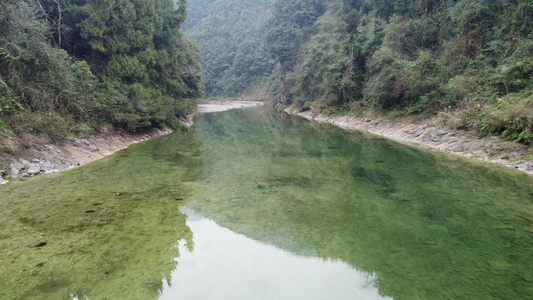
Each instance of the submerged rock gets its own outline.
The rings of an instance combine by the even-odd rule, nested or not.
[[[47,242],[42,242],[38,244],[33,247],[39,248],[47,245]]]
[[[389,194],[398,192],[396,185],[396,180],[393,176],[382,171],[377,169],[373,169],[359,166],[361,167],[355,167],[350,169],[351,175],[355,177],[364,179],[375,185],[382,187],[385,194]]]

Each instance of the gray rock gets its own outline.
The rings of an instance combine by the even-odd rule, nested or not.
[[[435,131],[430,132],[430,137],[431,141],[436,143],[440,143],[444,141],[447,134],[444,130],[440,129]]]
[[[463,146],[460,144],[452,144],[448,146],[445,150],[453,152],[463,152],[464,150]]]
[[[52,173],[58,170],[55,169],[55,165],[48,161],[42,161],[40,164],[41,168],[41,172],[44,173]]]
[[[79,139],[77,140],[76,140],[74,144],[79,146],[82,145],[90,145],[90,144],[87,140],[83,139]]]
[[[22,177],[28,177],[33,176],[37,174],[41,173],[41,166],[37,164],[30,164],[30,165],[26,171],[22,173]]]
[[[13,162],[15,163],[11,163],[10,168],[11,166],[11,174],[14,176],[18,176],[26,167],[25,165],[18,162]]]
[[[10,182],[1,178],[0,179],[0,185],[2,185],[7,183]]]
[[[474,151],[481,148],[485,148],[485,141],[479,140],[476,140],[469,142],[464,145],[466,149],[473,151]]]
[[[55,146],[50,144],[45,146],[47,149],[48,150],[51,152],[61,153],[61,150]]]
[[[425,143],[432,144],[438,144],[442,143],[446,136],[446,132],[444,130],[438,129],[439,130],[435,130],[428,132],[422,136],[421,141]]]
[[[531,161],[526,161],[523,165],[524,170],[530,172],[528,171],[533,171],[533,160],[529,160]]]
[[[407,132],[407,134],[411,135],[412,136],[417,137],[423,134],[427,127],[428,126],[419,126]]]

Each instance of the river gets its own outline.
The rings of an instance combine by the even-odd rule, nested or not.
[[[105,159],[74,170],[14,182],[0,188],[0,299],[528,299],[533,292],[533,179],[522,173],[462,158],[403,145],[378,137],[317,124],[260,107],[201,115],[189,131],[179,132],[137,145]]]

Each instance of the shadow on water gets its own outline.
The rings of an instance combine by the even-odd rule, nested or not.
[[[377,276],[374,282],[382,295],[400,299],[525,299],[533,293],[533,196],[533,180],[526,175],[492,166],[401,145],[376,137],[307,122],[299,118],[281,119],[268,111],[235,111],[205,116],[199,123],[205,147],[204,191],[194,196],[188,207],[232,231],[302,256],[312,256],[343,261],[360,270]]]
[[[189,201],[190,197],[202,188],[203,146],[194,133],[176,133],[150,142],[137,145],[130,150],[78,169],[58,174],[37,177],[23,182],[16,182],[0,188],[0,299],[157,299],[162,288],[164,280],[170,280],[170,275],[177,265],[175,260],[180,254],[175,242],[182,240],[193,247],[193,235],[186,223],[185,217],[178,208]]]

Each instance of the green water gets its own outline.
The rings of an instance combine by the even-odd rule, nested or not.
[[[524,174],[459,158],[408,147],[373,136],[348,132],[259,108],[203,115],[189,132],[173,134],[132,148],[108,159],[65,173],[43,176],[0,187],[0,299],[363,299],[529,299],[533,292],[533,179]]]

